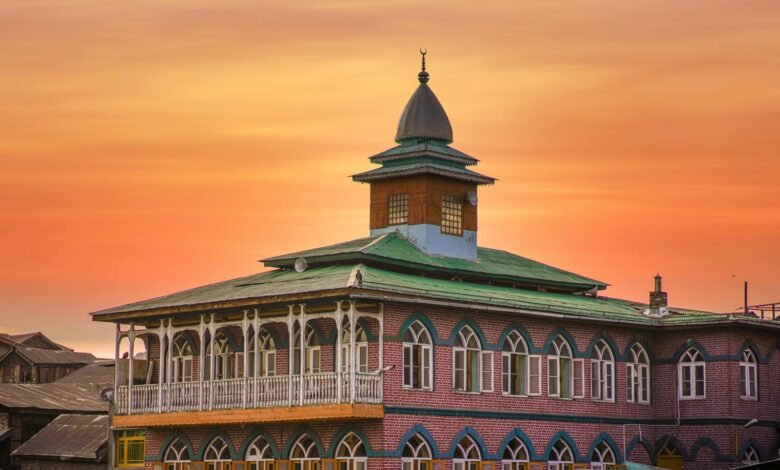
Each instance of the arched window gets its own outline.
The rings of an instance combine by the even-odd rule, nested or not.
[[[180,439],[176,438],[169,446],[164,457],[165,470],[182,470],[189,469],[190,463],[190,458],[185,444]]]
[[[187,382],[192,381],[193,361],[193,356],[190,344],[187,340],[184,334],[178,334],[175,338],[172,344],[171,354],[172,368],[172,376],[173,382]]]
[[[522,441],[518,437],[514,437],[507,445],[504,451],[502,461],[502,470],[525,470],[526,464],[529,460],[528,450]]]
[[[548,464],[548,470],[569,470],[574,462],[573,454],[570,448],[563,440],[559,439],[551,449]]]
[[[758,453],[756,449],[752,446],[748,446],[745,450],[743,454],[741,459],[742,463],[746,465],[758,463],[760,462],[760,458]]]
[[[595,345],[591,357],[591,396],[592,400],[615,401],[615,363],[613,354],[607,343],[600,339]]]
[[[600,442],[595,448],[593,452],[591,467],[591,470],[603,470],[612,469],[616,462],[614,454],[612,450],[605,442]]]
[[[247,449],[246,454],[246,459],[248,467],[248,470],[275,470],[274,460],[270,443],[262,436],[258,436]]]
[[[746,348],[742,353],[741,360],[739,364],[740,370],[740,395],[742,399],[749,400],[758,400],[757,387],[757,362],[756,357],[752,350]]]
[[[368,373],[368,347],[367,336],[362,326],[358,323],[355,330],[355,342],[356,372]],[[344,318],[341,334],[342,334],[341,358],[342,372],[349,372],[351,361],[350,346],[350,323],[348,318]]]
[[[208,446],[204,455],[204,460],[207,470],[231,470],[231,462],[232,462],[228,446],[223,439],[219,437],[215,437]]]
[[[572,390],[574,388],[573,359],[572,350],[568,343],[562,336],[559,335],[552,341],[550,353],[548,356],[548,395],[552,397],[567,398],[572,398],[573,395]]]
[[[433,352],[431,336],[426,328],[419,321],[415,321],[406,329],[403,339],[404,387],[419,389],[431,390],[433,382]]]
[[[306,326],[305,345],[305,374],[313,374],[320,373],[321,369],[321,348],[318,336],[310,324]],[[301,344],[300,327],[297,323],[294,335],[294,347],[293,345],[294,357],[293,361],[294,369],[294,374],[301,375]]]
[[[650,372],[648,355],[644,349],[639,343],[635,343],[630,350],[629,357],[629,361],[626,366],[627,368],[627,401],[633,403],[639,403],[646,404],[650,403]]]
[[[291,450],[290,455],[293,470],[318,470],[319,468],[320,456],[316,444],[308,434],[304,434],[296,441]]]
[[[351,432],[342,439],[337,448],[335,457],[337,460],[337,470],[366,470],[367,462],[366,451],[362,441],[356,434]]]
[[[464,326],[457,334],[453,351],[453,380],[455,390],[465,392],[477,393],[492,390],[492,377],[489,372],[492,372],[492,365],[489,359],[489,351],[484,358],[479,338],[470,327]]]
[[[453,470],[478,470],[481,462],[481,455],[478,446],[471,437],[467,435],[462,438],[456,446],[453,458]]]
[[[528,363],[528,352],[527,347],[522,337],[518,332],[514,330],[507,335],[502,348],[502,373],[503,393],[507,395],[513,395],[528,396],[528,391],[529,372]]]
[[[235,377],[235,360],[236,356],[231,349],[228,339],[223,332],[217,332],[213,341],[209,341],[206,347],[206,355],[209,362],[204,364],[207,377],[211,377],[211,367],[212,345],[213,342],[214,375],[213,380],[221,380],[230,379]]]
[[[407,442],[404,447],[402,454],[402,470],[431,470],[431,465],[432,455],[430,447],[425,439],[420,434],[414,434]]]
[[[700,352],[694,348],[690,348],[681,357],[679,363],[679,393],[681,399],[701,399],[706,397],[706,373],[704,360]]]
[[[249,376],[254,378],[256,369],[258,372],[257,377],[266,377],[275,376],[276,366],[276,350],[274,341],[271,335],[267,329],[261,327],[258,330],[258,334],[251,337],[249,342],[248,349]],[[257,358],[255,358],[255,341],[257,341]]]

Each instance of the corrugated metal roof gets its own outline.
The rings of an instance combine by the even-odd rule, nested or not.
[[[35,364],[88,364],[93,362],[97,359],[91,353],[60,350],[54,350],[34,348],[18,345],[14,347],[22,357]]]
[[[68,414],[59,416],[13,452],[14,457],[36,457],[101,461],[105,459],[105,449],[107,445],[109,420],[107,415],[90,415]]]
[[[473,165],[478,163],[477,159],[458,150],[436,141],[421,141],[417,142],[408,142],[384,151],[369,158],[372,163],[379,163],[417,157],[429,156],[445,160],[463,163],[465,165]]]
[[[6,427],[0,427],[0,442],[4,442],[3,441],[11,436],[12,428]]]
[[[433,271],[439,274],[448,272],[460,277],[481,277],[536,284],[563,285],[587,290],[593,287],[606,287],[605,283],[557,268],[501,250],[477,247],[477,261],[427,255],[404,237],[396,232],[372,238],[364,238],[329,246],[269,258],[263,261],[267,266],[282,267],[291,267],[297,257],[304,257],[310,264],[325,263],[334,260],[353,260],[357,262],[374,261],[410,268]]]
[[[102,401],[99,396],[99,390],[93,387],[71,384],[54,383],[42,384],[18,384],[0,383],[0,406],[11,408],[28,408],[46,410],[77,411],[88,412],[107,412],[108,408],[107,403]]]
[[[352,266],[339,265],[322,267],[309,269],[301,273],[291,270],[275,270],[191,289],[165,296],[95,312],[94,315],[129,312],[156,308],[180,306],[189,306],[207,303],[293,294],[342,288],[347,287],[350,277]]]
[[[60,379],[55,383],[70,384],[96,385],[109,387],[113,385],[115,377],[115,371],[114,360],[109,361],[103,361],[99,363],[95,363],[84,366]]]
[[[461,168],[430,162],[416,163],[410,162],[404,164],[385,166],[364,172],[352,175],[352,180],[360,182],[368,182],[380,179],[395,177],[408,176],[420,174],[431,174],[448,177],[480,184],[493,184],[496,179],[470,170],[465,168]]]

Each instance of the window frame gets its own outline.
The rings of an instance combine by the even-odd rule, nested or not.
[[[626,364],[626,401],[629,403],[641,404],[646,405],[651,403],[651,384],[649,355],[643,346],[636,342],[631,348],[630,352],[631,356],[631,361]]]
[[[604,340],[600,340],[595,344],[590,363],[591,367],[591,400],[614,403],[616,398],[615,387],[616,379],[615,375],[616,365],[613,351]]]
[[[465,435],[456,445],[452,461],[452,470],[481,470],[482,454],[476,441],[470,435]],[[476,451],[476,458],[468,456],[472,451]]]
[[[553,339],[551,346],[551,352],[555,354],[548,354],[548,367],[547,371],[548,393],[548,397],[568,400],[575,398],[574,389],[574,377],[575,361],[573,355],[573,350],[566,339],[559,335]],[[568,366],[567,377],[562,377],[562,370],[568,362]],[[566,397],[561,394],[564,384],[568,384]],[[555,383],[555,387],[550,386]]]
[[[432,337],[426,326],[417,319],[409,325],[404,333],[402,345],[403,350],[402,354],[403,364],[403,388],[411,390],[420,390],[433,391],[434,387],[434,362],[433,357],[434,351]],[[419,386],[414,386],[414,378],[416,374]]]
[[[455,195],[444,193],[441,199],[441,221],[440,230],[442,234],[446,235],[459,236],[463,236],[463,198]]]
[[[741,352],[741,358],[739,364],[739,376],[740,398],[747,401],[758,401],[758,362],[756,354],[749,348],[747,348]]]
[[[432,470],[433,456],[430,445],[424,437],[418,433],[414,433],[406,442],[402,451],[401,462],[401,470]],[[413,456],[404,456],[408,449]],[[420,456],[420,450],[424,450],[427,455]],[[413,440],[419,441],[419,443],[412,445]]]
[[[470,326],[465,325],[458,332],[455,339],[455,345],[452,349],[453,353],[452,371],[453,381],[453,388],[457,393],[476,394],[482,393],[483,389],[483,346],[476,332]],[[461,358],[462,367],[457,367],[459,355]],[[462,389],[458,385],[458,378],[460,378],[462,383]],[[470,344],[472,339],[475,341],[476,345]]]
[[[145,430],[127,430],[119,432],[115,439],[115,457],[116,467],[124,468],[143,467],[145,459]],[[131,451],[131,446],[137,446],[140,441],[140,461],[128,461]]]
[[[516,330],[512,330],[506,337],[502,346],[501,363],[502,395],[510,396],[529,397],[530,370],[528,348],[524,338]],[[516,386],[516,391],[513,393],[513,385]]]
[[[396,193],[388,195],[387,204],[387,226],[403,225],[408,224],[408,193]]]
[[[678,397],[682,400],[697,400],[706,399],[706,363],[700,351],[693,346],[685,351],[678,362]],[[702,392],[700,395],[696,389],[698,382],[702,382]],[[701,370],[701,380],[698,375],[698,370]],[[688,379],[683,378],[687,371]],[[688,388],[688,393],[685,393],[686,384]]]

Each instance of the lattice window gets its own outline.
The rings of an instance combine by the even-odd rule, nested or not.
[[[462,220],[463,210],[462,198],[455,196],[446,194],[442,196],[442,211],[441,232],[445,234],[457,235],[460,236],[463,232]]]
[[[402,193],[400,194],[393,194],[388,197],[388,225],[393,225],[406,224],[408,221],[408,197],[406,193]]]
[[[119,433],[116,439],[116,463],[117,467],[132,467],[143,466],[144,462],[144,450],[145,434],[144,430],[130,430]]]

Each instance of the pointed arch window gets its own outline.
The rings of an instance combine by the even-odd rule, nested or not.
[[[206,356],[211,362],[213,353],[214,368],[214,373],[213,380],[224,380],[234,378],[236,369],[235,362],[236,355],[231,349],[229,342],[224,333],[220,331],[216,333],[213,341],[209,341],[206,348]],[[210,378],[211,370],[210,361],[205,368],[207,378]]]
[[[456,446],[453,458],[453,470],[479,470],[481,461],[481,454],[479,448],[473,439],[467,435],[462,438]]]
[[[561,335],[557,335],[550,346],[550,350],[548,354],[548,396],[567,399],[576,398],[581,398],[584,394],[583,388],[584,363],[582,359],[574,359],[570,345]]]
[[[357,365],[355,369],[356,372],[364,373],[368,373],[368,346],[367,335],[362,325],[358,322],[355,329],[355,357]],[[350,346],[350,323],[348,318],[345,318],[343,322],[341,334],[342,334],[341,358],[342,372],[349,372],[351,361]]]
[[[431,337],[428,331],[422,323],[416,320],[404,331],[403,341],[404,387],[416,389],[432,390],[433,386],[433,350]]]
[[[262,436],[258,436],[247,449],[246,454],[246,459],[248,470],[275,470],[275,464],[270,443]]]
[[[312,326],[307,324],[305,336],[305,374],[315,374],[321,372],[321,345],[318,337]],[[293,349],[294,353],[293,365],[294,374],[301,375],[301,346],[300,327],[297,323],[294,335],[294,345]]]
[[[169,446],[164,457],[164,462],[165,470],[190,470],[190,457],[186,445],[177,437]]]
[[[529,395],[528,386],[530,377],[528,349],[525,342],[522,337],[517,331],[513,330],[507,336],[502,347],[502,392],[506,395],[525,396]]]
[[[702,399],[706,397],[706,364],[700,352],[695,348],[689,348],[681,357],[678,366],[679,388],[679,395],[681,399]]]
[[[228,446],[222,438],[216,437],[209,444],[204,455],[204,461],[206,465],[206,470],[231,470],[231,466],[232,462]]]
[[[453,384],[456,391],[472,393],[487,392],[492,390],[492,351],[482,351],[482,345],[475,332],[468,326],[464,326],[457,334],[453,351]]]
[[[315,442],[308,434],[304,434],[296,441],[291,450],[290,457],[292,464],[292,470],[319,470],[320,458],[319,452]]]
[[[337,470],[366,470],[367,466],[367,459],[365,447],[361,439],[355,434],[351,432],[342,439],[337,448],[335,456],[337,463]]]
[[[190,344],[184,334],[179,334],[174,339],[171,351],[171,369],[173,382],[188,382],[193,380],[193,353]]]
[[[626,365],[627,369],[626,381],[627,389],[627,401],[633,403],[650,404],[650,370],[648,354],[645,350],[639,343],[635,343],[632,347],[629,353],[629,361]]]
[[[550,451],[550,459],[548,462],[548,470],[570,470],[574,462],[573,454],[569,446],[563,440],[559,439]]]
[[[502,461],[502,470],[525,470],[529,459],[528,451],[522,440],[515,436],[507,445],[504,451]]]
[[[614,468],[616,462],[614,453],[610,447],[604,442],[600,442],[595,448],[593,452],[591,467],[591,470],[606,470]]]
[[[432,460],[432,453],[430,447],[425,438],[418,434],[414,434],[407,442],[404,447],[402,454],[402,470],[431,470]]]
[[[756,449],[752,445],[747,447],[743,453],[741,461],[743,465],[748,465],[753,464],[760,463],[760,458],[758,453]]]
[[[746,348],[742,353],[739,365],[740,375],[740,397],[744,400],[758,400],[757,375],[758,374],[757,361],[756,357],[752,350]]]
[[[593,400],[608,401],[615,401],[615,365],[614,356],[608,344],[603,340],[599,340],[595,345],[591,357],[591,397]]]
[[[262,327],[258,329],[258,334],[251,337],[248,346],[249,362],[249,377],[268,377],[276,375],[276,348],[274,340],[269,331]],[[257,356],[255,359],[255,341],[257,341]]]

